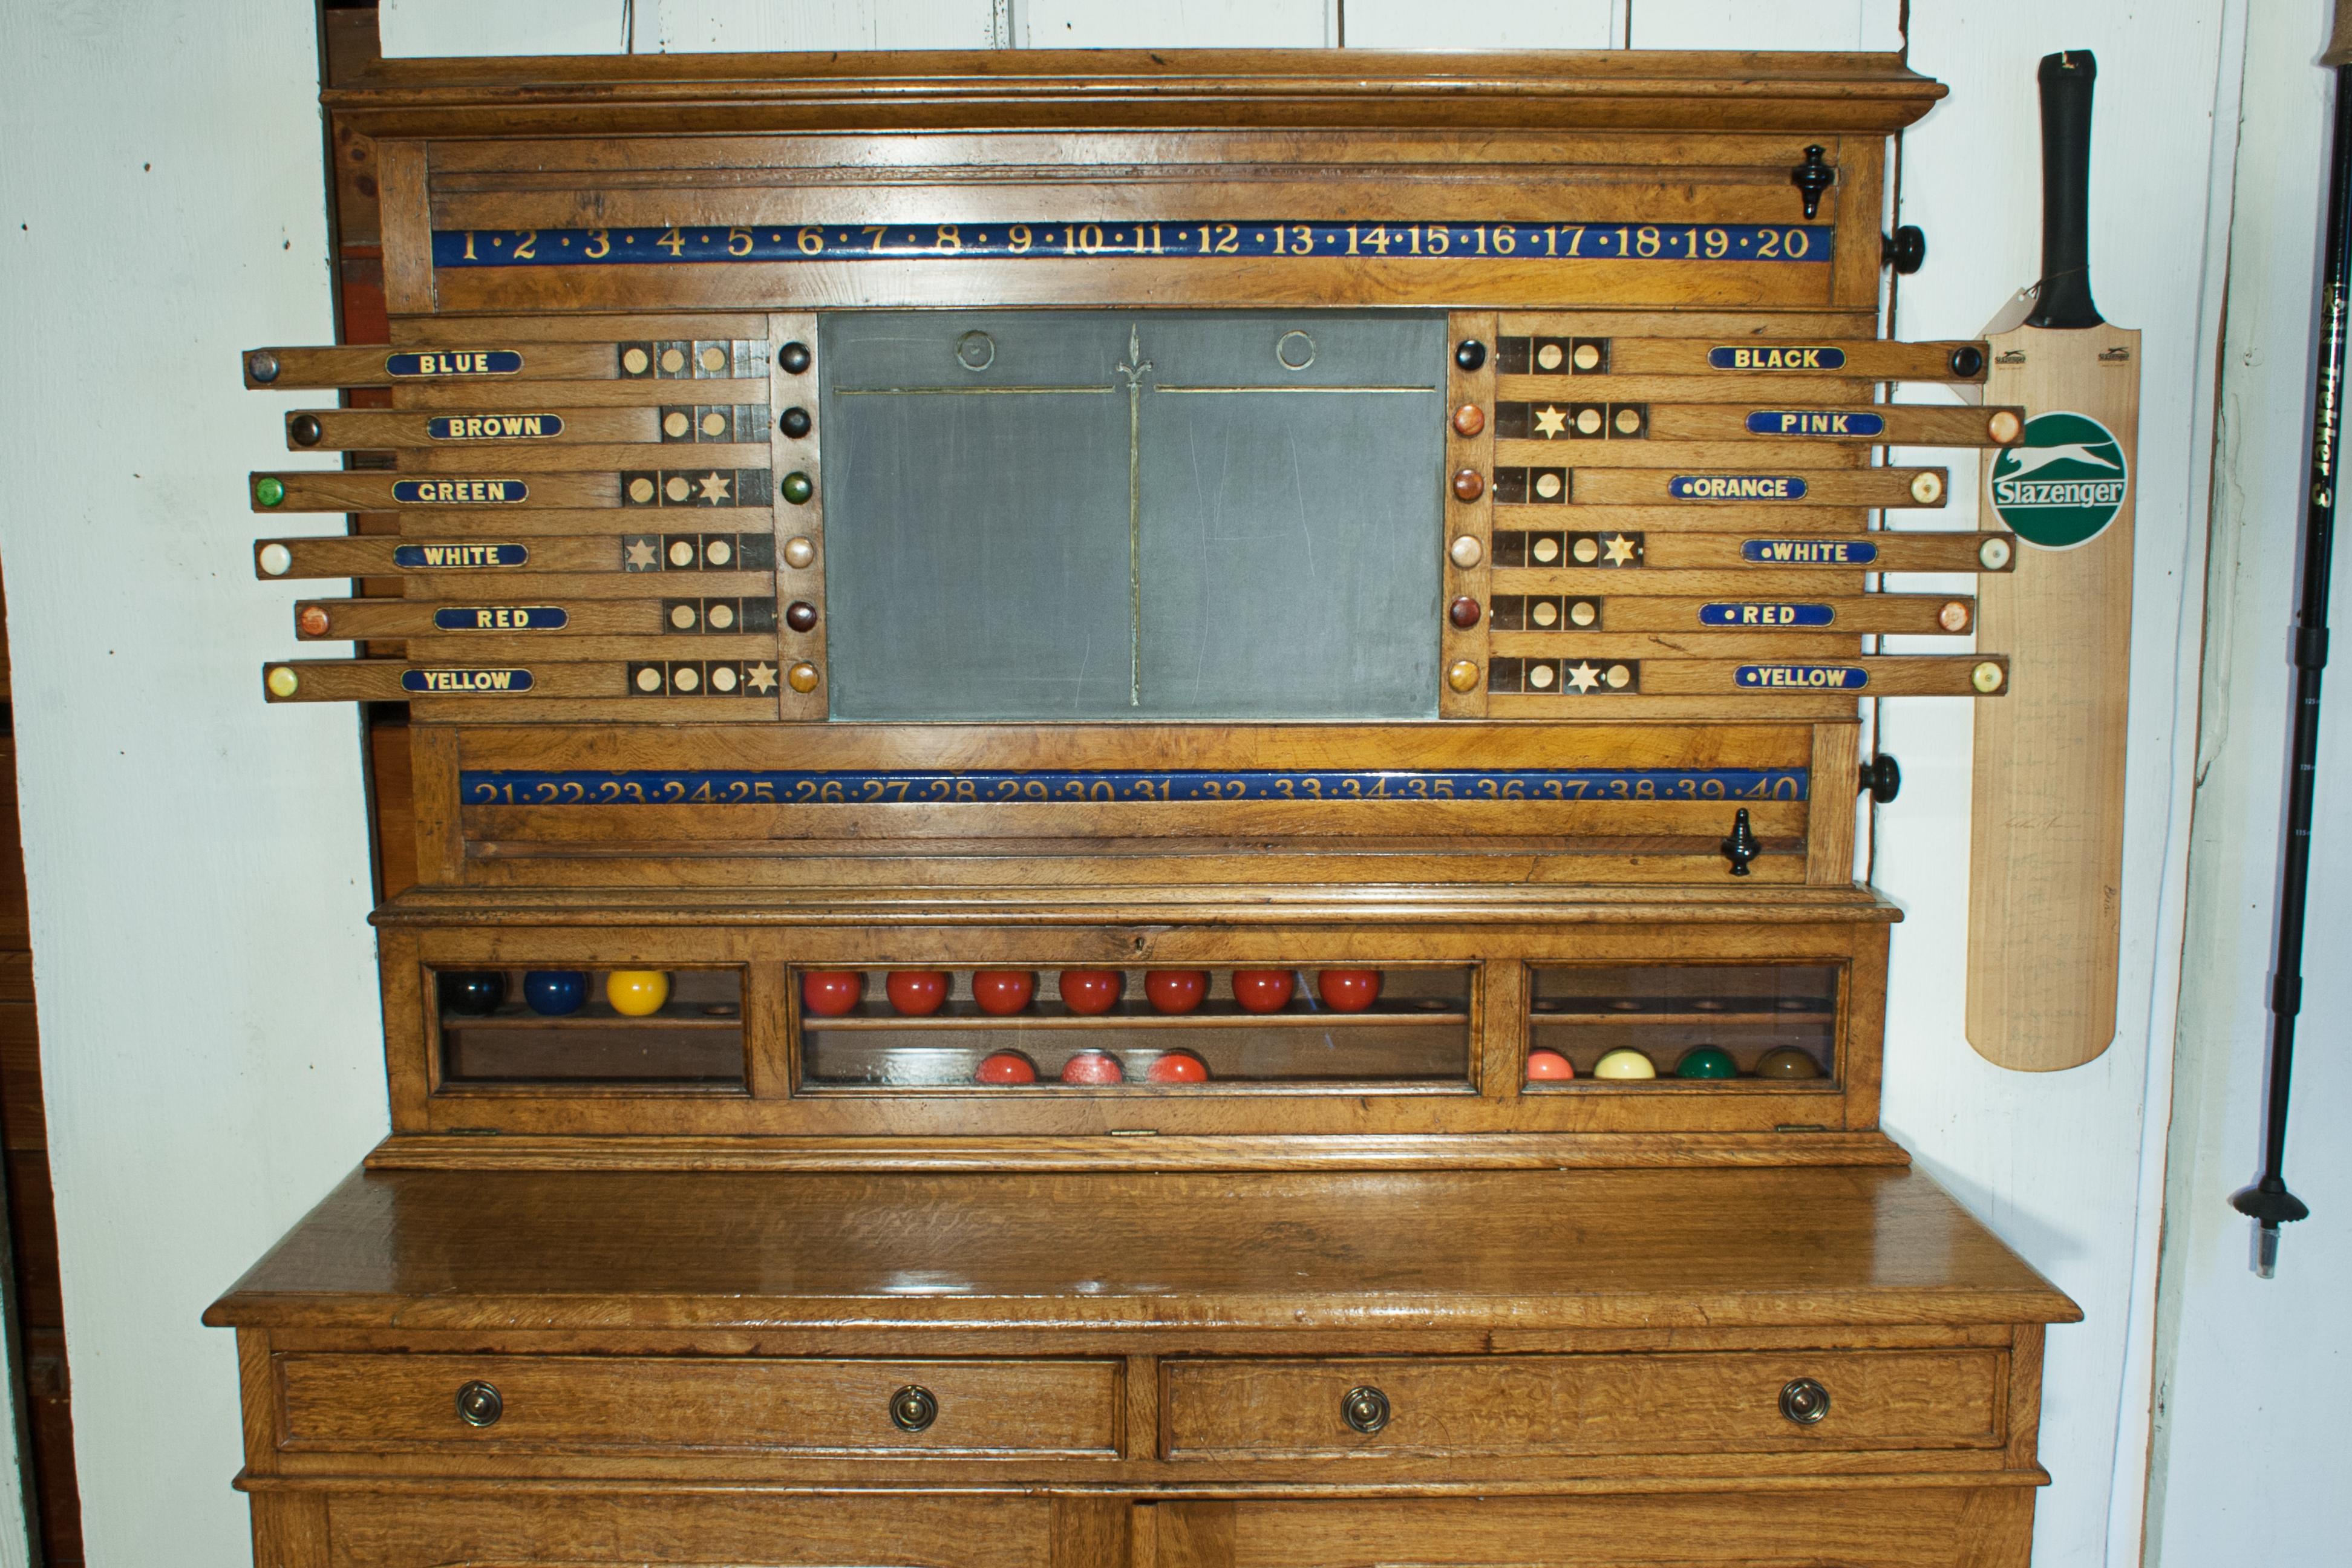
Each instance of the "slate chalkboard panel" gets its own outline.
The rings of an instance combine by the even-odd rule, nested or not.
[[[1441,580],[1444,318],[1434,313],[1061,311],[844,312],[824,318],[820,339],[832,714],[846,720],[1408,719],[1435,716]]]

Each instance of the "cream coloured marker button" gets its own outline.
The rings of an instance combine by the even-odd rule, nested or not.
[[[1575,369],[1581,372],[1591,372],[1599,366],[1601,357],[1599,348],[1591,342],[1576,345],[1573,354],[1573,364]]]
[[[1990,661],[1977,663],[1971,671],[1971,685],[1980,693],[1990,694],[2000,689],[2005,680],[2005,672],[1999,664]]]
[[[1546,372],[1557,371],[1561,365],[1563,359],[1561,348],[1556,343],[1548,343],[1537,352],[1536,361],[1539,369]]]
[[[281,543],[272,542],[263,546],[258,553],[258,564],[264,573],[273,576],[284,574],[290,570],[292,558],[289,548]]]
[[[729,357],[726,350],[715,344],[703,347],[698,357],[701,368],[707,373],[715,374],[728,368]]]
[[[686,361],[683,353],[675,347],[662,351],[659,362],[660,368],[666,374],[676,375],[686,368]]]
[[[728,428],[728,416],[725,413],[714,410],[702,415],[699,432],[708,439],[716,439],[724,436]]]
[[[1590,563],[1599,559],[1600,546],[1595,540],[1589,538],[1579,538],[1573,542],[1572,552],[1578,563]]]
[[[659,667],[648,666],[639,669],[635,679],[638,690],[648,694],[657,692],[663,685],[664,678]]]
[[[672,683],[678,691],[690,693],[697,690],[700,684],[700,674],[691,666],[684,666],[673,670]]]
[[[1999,571],[2009,566],[2012,552],[2011,545],[2006,539],[1997,537],[1985,540],[1980,546],[1979,554],[1980,564],[1986,569]]]
[[[1598,408],[1587,407],[1578,411],[1575,419],[1576,427],[1580,433],[1588,437],[1599,433],[1602,426],[1603,416]]]
[[[2015,442],[2021,435],[2021,426],[2016,415],[2009,410],[2003,409],[1995,412],[1988,421],[1988,434],[1994,442],[2004,444]]]
[[[734,552],[732,544],[725,539],[711,539],[706,541],[704,552],[707,564],[712,567],[725,567],[732,561]]]
[[[281,699],[289,698],[299,689],[299,678],[295,670],[288,667],[280,666],[270,668],[267,678],[268,689],[274,695]]]
[[[1467,534],[1455,538],[1449,549],[1449,557],[1456,567],[1466,570],[1476,567],[1484,558],[1484,549],[1480,541],[1475,536]]]
[[[712,630],[723,632],[732,628],[736,618],[733,607],[730,604],[721,603],[709,606],[706,620]]]
[[[677,630],[685,631],[692,629],[697,623],[698,614],[696,606],[682,603],[673,605],[669,616],[670,625]]]
[[[628,498],[633,503],[646,504],[654,500],[656,492],[654,481],[648,478],[640,476],[631,479],[628,489]]]
[[[1562,493],[1563,482],[1561,476],[1556,473],[1547,472],[1537,476],[1534,488],[1538,498],[1548,501],[1555,499]]]
[[[675,503],[686,501],[691,496],[693,488],[690,482],[685,477],[673,475],[665,482],[664,492],[667,499]]]
[[[738,679],[732,668],[722,664],[710,671],[709,683],[712,689],[722,694],[733,693],[737,686]]]
[[[1923,471],[1914,475],[1909,484],[1909,492],[1914,501],[1922,505],[1933,505],[1939,501],[1945,489],[1941,475],[1932,471]]]
[[[667,552],[667,559],[672,566],[681,568],[692,566],[696,558],[696,551],[693,543],[684,539],[672,542]]]
[[[1629,407],[1620,409],[1615,413],[1613,421],[1616,431],[1622,435],[1631,436],[1638,432],[1642,426],[1642,416],[1638,410]]]
[[[1538,601],[1531,608],[1529,617],[1538,627],[1549,627],[1555,625],[1559,618],[1559,609],[1552,601],[1546,599]]]
[[[797,569],[805,569],[813,563],[814,552],[813,542],[804,537],[794,537],[787,542],[783,549],[783,556],[788,565]]]
[[[1534,541],[1530,548],[1533,558],[1539,563],[1548,564],[1558,560],[1561,552],[1560,542],[1555,538],[1542,537]]]
[[[650,360],[646,353],[643,348],[632,347],[624,352],[621,363],[625,373],[632,375],[643,375],[649,367]]]
[[[1555,668],[1547,662],[1529,667],[1527,671],[1527,683],[1538,690],[1550,689],[1556,678]]]
[[[1942,605],[1937,614],[1937,623],[1944,631],[1956,634],[1966,631],[1970,622],[1970,608],[1965,601],[1952,600]]]
[[[1631,683],[1632,672],[1629,667],[1623,664],[1615,664],[1609,667],[1604,679],[1612,689],[1623,689]]]
[[[1591,626],[1597,619],[1597,608],[1592,603],[1586,601],[1577,601],[1570,606],[1570,617],[1573,624],[1580,627]]]
[[[665,435],[674,439],[681,438],[688,434],[690,426],[688,416],[681,410],[672,410],[664,416],[662,426]]]

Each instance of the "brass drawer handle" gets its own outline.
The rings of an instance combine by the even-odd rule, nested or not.
[[[1363,1385],[1349,1389],[1342,1399],[1342,1414],[1347,1425],[1359,1433],[1369,1435],[1376,1434],[1387,1425],[1391,1416],[1391,1406],[1386,1395],[1377,1387]]]
[[[922,1432],[933,1424],[939,1413],[938,1401],[930,1391],[919,1385],[908,1385],[899,1389],[890,1397],[889,1411],[891,1421],[900,1430],[910,1434]]]
[[[1779,1395],[1779,1409],[1785,1418],[1796,1424],[1811,1426],[1821,1422],[1830,1411],[1831,1400],[1829,1393],[1820,1382],[1809,1377],[1801,1377],[1787,1384]]]
[[[499,1390],[488,1381],[474,1380],[463,1384],[456,1394],[456,1408],[459,1418],[471,1427],[485,1428],[495,1425],[503,1415],[503,1401]]]

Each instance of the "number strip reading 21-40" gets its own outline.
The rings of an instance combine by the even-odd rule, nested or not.
[[[461,800],[470,805],[1003,804],[1253,801],[1645,802],[1725,800],[1802,801],[1808,794],[1806,770],[1620,770],[1391,771],[938,772],[468,771],[460,775]]]
[[[1713,261],[1820,264],[1832,260],[1832,229],[1824,226],[1530,224],[1329,224],[1255,221],[745,226],[680,226],[610,228],[439,230],[433,235],[434,265],[442,268],[701,263],[925,259],[1347,258],[1385,259]]]

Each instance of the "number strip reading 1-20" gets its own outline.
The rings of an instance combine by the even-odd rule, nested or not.
[[[880,805],[1258,801],[1650,802],[1723,800],[1801,801],[1808,797],[1805,770],[1590,770],[1026,772],[648,771],[612,772],[467,771],[460,775],[461,800],[470,805]]]
[[[1824,264],[1831,260],[1832,230],[1825,226],[1600,224],[1347,224],[1195,221],[1179,223],[920,225],[679,226],[609,228],[437,230],[433,235],[434,266],[443,268],[752,262],[929,259],[1349,258],[1381,259],[1689,261]]]

